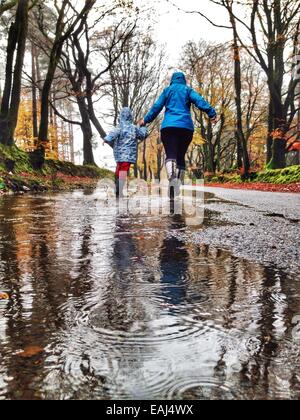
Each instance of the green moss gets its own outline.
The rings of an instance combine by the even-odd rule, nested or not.
[[[92,186],[96,185],[97,179],[106,178],[113,178],[113,172],[93,166],[78,166],[71,163],[52,160],[47,160],[41,170],[35,170],[32,165],[32,161],[29,155],[15,146],[11,147],[0,145],[0,191],[5,191],[9,190],[16,191],[25,191],[26,187],[32,191],[41,191],[53,189],[60,190],[71,188],[84,188],[90,183],[85,180],[84,183],[80,178],[90,178]],[[59,178],[59,174],[72,177],[79,178],[70,180],[72,182],[65,181]]]
[[[225,174],[220,174],[213,176],[206,177],[205,180],[206,182],[217,183],[239,183],[243,182],[240,175],[236,173],[223,173]]]
[[[270,170],[266,169],[264,172],[256,173],[252,173],[248,180],[243,180],[239,174],[235,173],[228,174],[228,173],[221,174],[214,176],[210,176],[206,178],[206,182],[219,183],[228,183],[257,182],[275,184],[283,184],[300,183],[300,165],[289,167],[284,169],[274,170]]]
[[[275,170],[275,166],[273,160],[273,158],[266,166],[266,170],[268,171]]]
[[[53,160],[48,160],[45,164],[42,172],[46,175],[50,175],[57,172],[61,173],[65,175],[76,177],[101,178],[106,178],[104,177],[112,178],[113,175],[112,172],[105,169],[102,169],[95,166],[86,165],[82,166],[75,165],[69,162],[64,162]]]
[[[90,165],[80,166],[74,165],[73,163],[54,160],[47,160],[42,170],[37,172],[33,169],[29,155],[15,146],[7,147],[0,144],[0,172],[7,172],[7,164],[9,160],[14,165],[13,172],[15,174],[26,173],[33,174],[38,173],[44,175],[50,175],[57,172],[67,175],[77,177],[83,177],[96,178],[111,177],[113,176],[112,172],[95,166],[88,166]]]
[[[296,165],[298,166],[293,166],[285,168],[286,169],[272,170],[267,170],[263,172],[257,174],[256,181],[259,182],[263,182],[277,184],[287,184],[300,182],[300,165]]]
[[[15,146],[9,147],[0,145],[0,171],[5,172],[7,169],[7,164],[9,160],[14,166],[13,171],[15,173],[20,173],[24,172],[29,173],[33,173],[34,171],[31,165],[29,155]]]

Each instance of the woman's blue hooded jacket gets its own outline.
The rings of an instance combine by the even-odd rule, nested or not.
[[[169,87],[165,89],[160,97],[149,112],[144,119],[145,123],[148,124],[155,120],[165,107],[165,117],[162,125],[162,129],[171,127],[176,128],[182,128],[194,131],[194,125],[191,114],[191,107],[193,103],[199,110],[206,112],[209,118],[214,118],[217,114],[213,107],[199,94],[189,86],[187,86],[187,82],[184,74],[180,72],[176,72],[172,77],[171,83]]]

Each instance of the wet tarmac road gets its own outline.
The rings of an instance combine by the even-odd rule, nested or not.
[[[248,231],[260,229],[258,214],[279,232],[279,223],[289,223],[296,229],[299,225],[281,218],[264,216],[267,209],[254,209],[247,203],[235,203],[233,197],[218,197],[210,193],[206,195],[204,224],[197,226],[188,226],[185,215],[120,215],[115,206],[103,201],[97,191],[91,195],[79,192],[66,194],[0,198],[0,291],[9,294],[9,300],[0,301],[0,399],[281,399],[300,399],[300,341],[298,324],[300,320],[300,281],[295,264],[293,270],[267,259],[263,261],[250,255],[252,247],[242,253],[231,245],[231,229]],[[228,229],[228,245],[223,243],[224,229]],[[235,220],[243,214],[244,220]]]

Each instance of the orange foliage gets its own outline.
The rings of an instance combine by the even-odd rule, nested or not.
[[[294,143],[289,150],[292,151],[300,151],[300,141],[299,141],[295,143]]]
[[[41,355],[44,351],[44,349],[38,346],[29,346],[24,349],[24,350],[17,353],[18,356],[26,359],[27,358],[31,358],[35,356]]]
[[[34,150],[35,146],[36,140],[33,135],[32,116],[32,104],[31,100],[23,96],[20,105],[18,119],[18,123],[16,128],[15,135],[16,144],[22,149],[28,152]]]
[[[23,91],[20,105],[17,125],[15,133],[15,140],[18,147],[27,152],[30,152],[35,150],[37,146],[37,138],[34,138],[33,133],[33,117],[31,96],[24,92]],[[49,125],[49,129],[48,142],[46,146],[46,157],[49,159],[60,159],[64,160],[66,157],[64,152],[65,148],[65,145],[69,143],[69,135],[63,123],[58,124],[55,118],[52,118]]]
[[[252,166],[252,170],[260,170],[264,168],[265,164],[265,160],[266,140],[268,131],[265,126],[260,126],[250,137],[248,143],[248,148]]]

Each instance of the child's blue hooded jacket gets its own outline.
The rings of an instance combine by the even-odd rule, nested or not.
[[[121,162],[136,163],[137,159],[138,145],[138,140],[145,140],[148,136],[148,132],[147,128],[139,128],[133,124],[133,116],[132,111],[128,108],[123,108],[120,114],[119,123],[118,127],[107,136],[104,140],[113,147],[115,159],[117,163]]]
[[[165,106],[166,110],[164,120],[162,125],[162,129],[171,127],[174,128],[183,128],[194,131],[194,125],[191,114],[191,105],[193,104],[202,111],[206,112],[209,118],[214,118],[217,114],[213,107],[199,94],[197,92],[187,85],[186,79],[184,73],[178,72],[173,75],[170,86],[166,88],[158,100],[149,112],[144,119],[145,123],[148,124],[155,120]]]

